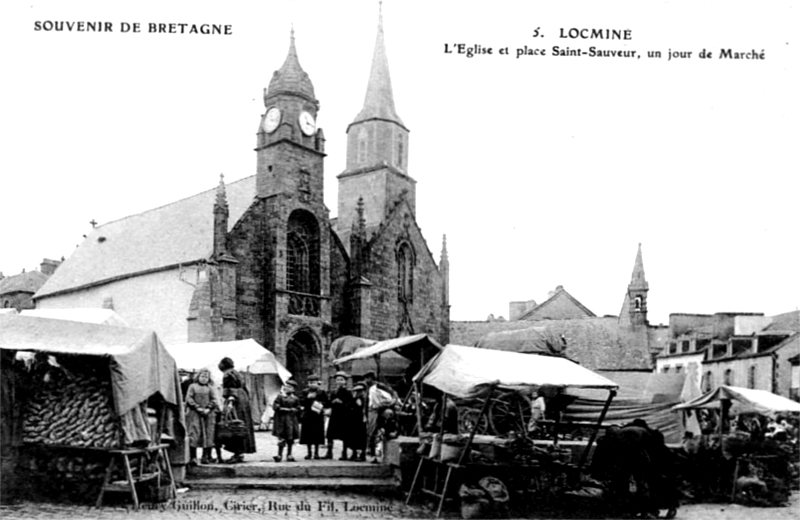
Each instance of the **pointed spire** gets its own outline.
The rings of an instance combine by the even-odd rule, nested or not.
[[[286,58],[283,64],[279,70],[274,72],[268,88],[265,94],[265,104],[266,98],[284,93],[289,94],[299,95],[315,103],[316,101],[313,85],[310,80],[307,73],[303,70],[299,62],[295,44],[295,36],[293,24],[290,33],[290,47]]]
[[[226,191],[224,181],[224,174],[220,173],[220,179],[219,184],[216,193],[215,206],[227,208]]]
[[[443,234],[442,247],[440,259],[440,263],[448,262],[449,258],[448,256],[447,245],[447,241],[446,234]]]
[[[630,289],[649,289],[648,284],[645,278],[645,274],[643,266],[641,242],[639,244],[631,279],[629,286]]]
[[[382,11],[382,2],[379,2],[379,12],[378,29],[366,95],[362,109],[351,124],[372,119],[381,119],[395,122],[406,128],[396,111],[394,104],[391,80],[384,39]]]

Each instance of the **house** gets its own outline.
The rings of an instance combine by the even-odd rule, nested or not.
[[[39,269],[27,272],[23,269],[22,273],[4,278],[0,272],[0,308],[13,308],[19,311],[27,309],[32,309],[36,306],[32,298],[35,294],[45,283],[55,271],[61,262],[45,258],[42,261]]]

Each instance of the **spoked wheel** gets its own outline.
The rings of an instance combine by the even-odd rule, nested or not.
[[[488,413],[490,426],[492,431],[495,435],[502,435],[507,433],[513,431],[523,434],[527,433],[527,426],[532,416],[530,401],[524,396],[516,392],[507,392],[495,398],[490,405]]]
[[[474,429],[476,434],[486,434],[489,429],[489,422],[485,413],[478,421],[481,410],[480,409],[464,407],[459,407],[458,413],[459,427],[459,433],[472,433]]]

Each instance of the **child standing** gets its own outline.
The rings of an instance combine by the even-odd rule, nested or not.
[[[351,419],[352,429],[349,440],[348,445],[352,450],[350,460],[361,461],[365,461],[366,457],[365,453],[366,447],[366,435],[367,429],[365,412],[367,405],[366,386],[362,383],[358,383],[353,386],[353,403],[351,407]]]
[[[272,458],[277,462],[282,461],[284,446],[287,450],[287,461],[292,462],[295,460],[292,455],[292,448],[295,440],[299,438],[299,425],[298,414],[302,409],[299,398],[294,394],[296,385],[295,381],[288,381],[284,387],[283,393],[276,398],[273,404],[275,412],[273,423],[273,435],[279,439],[278,446],[278,454]]]
[[[211,455],[211,450],[214,446],[216,415],[218,410],[217,397],[208,369],[200,369],[193,383],[189,386],[186,396],[186,419],[191,452],[190,465],[197,465],[197,449],[202,447],[202,457],[200,463],[205,464],[210,463]]]
[[[343,444],[342,453],[339,460],[347,460],[347,451],[352,433],[350,430],[353,426],[351,421],[353,402],[353,398],[352,394],[346,385],[348,376],[345,372],[340,371],[335,374],[334,382],[335,387],[330,396],[330,404],[331,412],[328,424],[327,431],[328,448],[325,459],[333,459],[334,440],[341,440]]]
[[[319,376],[313,375],[308,377],[308,387],[304,392],[301,398],[302,410],[300,443],[307,445],[307,451],[306,460],[312,459],[312,445],[313,447],[313,459],[319,459],[319,445],[324,443],[325,439],[324,430],[324,420],[323,409],[327,407],[327,395],[325,391],[321,389],[321,382]]]

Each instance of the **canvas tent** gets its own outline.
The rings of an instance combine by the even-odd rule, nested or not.
[[[375,368],[379,377],[385,365],[392,373],[396,373],[400,370],[405,370],[409,364],[416,363],[420,367],[438,353],[442,347],[432,338],[424,333],[381,341],[368,340],[362,338],[346,337],[350,345],[357,345],[357,340],[361,340],[362,345],[354,348],[352,353],[338,356],[332,361],[335,366],[342,366],[352,362],[351,371],[355,373],[359,372],[363,373],[372,368],[365,361],[371,358],[375,359]],[[404,362],[402,357],[409,361]]]
[[[277,359],[274,354],[252,339],[235,341],[191,343],[168,345],[167,349],[176,360],[179,369],[189,372],[195,372],[203,368],[208,368],[216,385],[220,387],[222,380],[222,374],[218,368],[219,361],[224,357],[232,358],[235,367],[244,377],[251,399],[251,411],[256,422],[260,417],[265,424],[271,416],[271,405],[284,383],[291,378],[291,374]]]
[[[730,413],[737,414],[756,413],[769,416],[783,412],[800,412],[800,403],[791,400],[768,391],[723,385],[695,399],[673,407],[673,410],[712,409],[720,409],[724,400],[731,403]]]
[[[0,315],[0,348],[24,352],[38,352],[55,355],[104,357],[109,363],[113,404],[116,412],[125,421],[125,414],[135,413],[140,404],[155,394],[159,394],[173,408],[175,420],[180,427],[175,436],[182,450],[183,418],[183,404],[177,367],[174,359],[166,350],[154,332],[143,330],[63,320],[20,315]]]

